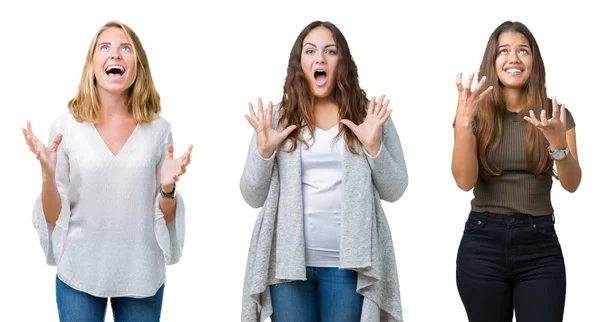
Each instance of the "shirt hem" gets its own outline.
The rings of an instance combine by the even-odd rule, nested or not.
[[[145,294],[133,292],[125,292],[121,291],[111,292],[99,292],[89,291],[84,287],[75,284],[70,281],[63,275],[57,272],[57,277],[64,283],[68,286],[78,291],[97,297],[105,298],[120,297],[145,298],[155,296],[159,289],[164,285],[165,281],[164,275],[160,280],[159,285],[155,289],[153,293],[149,294]]]

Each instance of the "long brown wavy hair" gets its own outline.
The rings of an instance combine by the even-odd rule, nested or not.
[[[490,176],[499,176],[501,172],[494,163],[496,152],[503,134],[502,132],[503,116],[505,109],[505,103],[502,91],[503,86],[499,81],[495,65],[499,52],[498,37],[505,32],[516,32],[525,36],[531,48],[532,62],[532,72],[525,87],[526,105],[520,113],[521,119],[524,114],[530,110],[534,111],[535,115],[539,116],[542,109],[546,109],[547,115],[551,115],[551,102],[547,97],[545,83],[545,69],[539,47],[532,33],[523,23],[518,22],[506,21],[496,28],[489,38],[478,74],[478,80],[486,76],[486,86],[490,85],[499,90],[495,90],[480,101],[477,116],[478,125],[476,131],[478,154],[478,159],[485,175]],[[553,162],[546,150],[548,143],[543,134],[527,121],[527,140],[526,155],[527,168],[536,175],[548,174],[556,175],[553,169]]]
[[[149,64],[145,51],[138,36],[129,26],[117,21],[111,21],[102,26],[96,33],[89,47],[79,86],[78,94],[69,102],[68,106],[75,119],[80,122],[85,121],[96,123],[101,121],[100,107],[97,95],[96,82],[93,65],[93,58],[98,37],[104,31],[109,28],[118,28],[123,30],[131,45],[135,56],[135,74],[133,82],[129,88],[128,99],[127,103],[128,111],[137,123],[141,124],[152,121],[161,112],[160,98],[155,88],[150,71]]]
[[[339,29],[331,22],[314,21],[305,27],[297,38],[291,50],[283,92],[283,96],[281,102],[279,124],[285,128],[290,125],[296,125],[296,129],[288,137],[292,143],[291,147],[285,152],[291,152],[295,150],[300,142],[308,146],[301,133],[302,125],[306,124],[313,138],[316,127],[314,108],[314,97],[309,88],[309,84],[302,71],[301,60],[303,41],[309,32],[318,27],[325,27],[331,31],[338,51],[338,64],[336,72],[336,84],[333,89],[333,97],[339,108],[339,119],[348,119],[357,124],[361,124],[366,116],[368,100],[365,93],[359,84],[357,67],[351,55],[347,41]],[[360,142],[353,132],[344,125],[336,137],[343,136],[349,151],[355,154],[359,153]]]

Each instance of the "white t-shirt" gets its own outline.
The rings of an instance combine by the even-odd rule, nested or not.
[[[342,191],[342,163],[345,146],[344,138],[340,137],[333,142],[333,140],[338,133],[338,125],[327,131],[317,127],[314,134],[314,141],[310,140],[310,134],[306,126],[302,129],[302,135],[310,145],[307,150],[306,145],[299,145],[301,152],[301,169],[305,243],[306,265],[317,267],[339,267],[340,234]]]

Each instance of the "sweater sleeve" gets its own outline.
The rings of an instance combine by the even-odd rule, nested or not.
[[[276,155],[279,149],[279,146],[269,158],[264,158],[259,154],[256,141],[256,132],[254,132],[250,142],[246,161],[239,185],[242,196],[248,205],[254,208],[259,208],[263,206],[268,194],[274,165],[276,161]],[[272,120],[272,127],[277,129],[278,125],[280,104],[273,107]],[[268,112],[265,109],[265,114]]]
[[[408,185],[408,176],[401,143],[391,118],[389,118],[383,126],[382,130],[380,150],[375,156],[371,156],[365,151],[369,165],[371,169],[374,184],[382,200],[392,202],[397,200],[402,196]]]
[[[57,161],[55,175],[55,179],[61,201],[61,209],[55,226],[53,226],[46,220],[43,209],[42,203],[41,192],[33,206],[32,217],[33,225],[38,234],[40,243],[45,255],[47,264],[55,267],[59,263],[63,250],[68,230],[71,213],[70,204],[68,197],[69,179],[69,165],[68,156],[65,151],[64,147],[66,143],[64,138],[57,151]],[[51,145],[56,135],[60,133],[58,120],[51,125],[49,136],[48,145]]]
[[[177,190],[175,195],[176,201],[176,214],[174,219],[167,224],[164,218],[164,214],[160,208],[159,203],[160,198],[161,181],[160,183],[162,165],[166,155],[168,145],[173,143],[170,125],[165,140],[161,146],[162,150],[159,154],[160,158],[156,168],[156,185],[155,208],[154,220],[155,234],[158,243],[164,254],[166,264],[170,265],[178,263],[182,255],[185,238],[185,206],[183,198]]]

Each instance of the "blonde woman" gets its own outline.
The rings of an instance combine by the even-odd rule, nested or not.
[[[118,22],[109,22],[99,29],[90,46],[77,95],[69,103],[69,111],[58,118],[51,126],[48,147],[34,135],[30,122],[22,129],[26,142],[40,163],[42,172],[42,191],[33,208],[33,224],[38,233],[48,264],[57,266],[56,297],[60,321],[104,321],[107,299],[110,298],[115,321],[159,321],[165,280],[165,264],[176,264],[181,256],[184,240],[185,208],[181,197],[176,191],[176,184],[190,162],[192,146],[180,157],[174,158],[170,123],[158,116],[161,110],[159,96],[154,87],[146,54],[138,37],[128,26]]]

